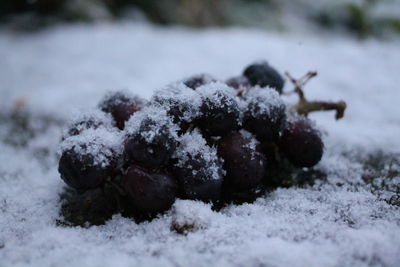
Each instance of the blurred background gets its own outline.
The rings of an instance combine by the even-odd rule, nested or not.
[[[357,38],[366,38],[370,37],[385,38],[400,34],[400,0],[322,0],[316,1],[308,0],[185,0],[0,0],[0,23],[15,30],[28,31],[36,31],[59,22],[83,22],[125,20],[148,21],[161,25],[182,25],[192,27],[221,27],[230,26],[251,27],[279,31],[317,31],[315,30],[330,31],[353,36]]]

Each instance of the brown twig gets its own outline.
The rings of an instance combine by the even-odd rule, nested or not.
[[[344,112],[347,106],[345,102],[343,101],[336,102],[314,101],[306,101],[308,102],[300,103],[295,107],[297,112],[298,113],[306,116],[310,113],[316,111],[322,111],[333,110],[337,111],[335,116],[336,120],[340,119],[344,117]]]
[[[305,96],[303,89],[307,82],[309,82],[313,77],[317,76],[317,71],[310,71],[298,79],[293,78],[287,71],[285,74],[288,78],[294,85],[294,89],[292,92],[296,93],[299,97],[299,101],[297,105],[293,106],[296,112],[305,116],[312,112],[317,111],[335,110],[336,112],[335,118],[338,120],[344,117],[344,113],[347,106],[344,101],[333,102],[321,101],[308,101]]]

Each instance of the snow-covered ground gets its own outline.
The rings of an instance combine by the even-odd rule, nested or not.
[[[309,70],[318,70],[319,76],[306,87],[307,98],[323,100],[345,100],[348,105],[345,118],[336,122],[330,112],[311,115],[325,131],[325,154],[318,168],[329,174],[327,180],[305,188],[278,189],[253,203],[227,207],[217,214],[201,203],[177,202],[176,209],[181,216],[186,215],[199,222],[201,229],[186,236],[170,231],[172,215],[168,214],[150,222],[139,224],[117,215],[105,225],[86,228],[56,226],[60,208],[59,195],[64,185],[58,174],[56,154],[61,133],[60,126],[56,123],[21,147],[6,142],[14,133],[6,122],[0,122],[0,266],[353,266],[400,266],[400,207],[387,204],[382,197],[372,193],[362,179],[363,167],[358,159],[380,150],[389,155],[400,154],[400,40],[387,42],[372,40],[361,42],[322,34],[318,36],[271,33],[238,29],[193,30],[178,28],[159,28],[146,25],[124,23],[63,26],[33,34],[19,34],[2,30],[0,34],[0,105],[2,118],[19,103],[24,102],[27,110],[35,116],[49,116],[63,121],[82,109],[94,107],[107,90],[127,89],[148,98],[153,91],[170,82],[201,72],[207,72],[222,79],[239,74],[246,65],[254,60],[265,59],[282,72],[287,70],[295,76],[300,76]],[[386,167],[394,169],[398,176],[400,165]],[[393,181],[399,185],[400,177],[394,177]],[[47,149],[50,153],[38,153]]]

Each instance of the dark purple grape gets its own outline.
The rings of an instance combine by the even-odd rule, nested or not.
[[[87,190],[95,188],[99,186],[109,177],[113,176],[116,171],[116,158],[111,158],[105,163],[100,162],[96,162],[95,156],[88,154],[81,154],[72,149],[63,152],[61,157],[59,161],[59,165],[58,170],[62,178],[66,184],[74,188],[79,192],[83,192]]]
[[[244,114],[244,128],[256,135],[257,139],[262,142],[268,143],[277,141],[285,121],[286,117],[285,110],[285,106],[279,95],[274,90],[270,89],[253,88],[246,96],[247,100],[247,108]]]
[[[61,144],[62,155],[59,162],[59,171],[63,180],[69,185],[79,191],[83,191],[94,188],[102,184],[108,176],[112,176],[116,170],[117,161],[122,153],[122,139],[120,131],[113,127],[108,128],[104,127],[99,127],[95,129],[93,128],[86,129],[77,135],[66,137]]]
[[[244,131],[239,132],[233,132],[221,139],[218,145],[218,153],[224,161],[223,167],[226,172],[223,185],[223,189],[226,195],[234,200],[247,201],[253,200],[262,189],[262,182],[265,175],[266,159],[264,155],[259,152],[256,139],[249,133]]]
[[[66,129],[63,133],[62,141],[71,136],[75,136],[81,134],[84,130],[91,129],[96,129],[100,127],[111,128],[113,127],[113,123],[112,119],[110,115],[98,110],[96,110],[83,114],[73,119],[69,124]]]
[[[208,74],[197,74],[199,75],[195,75],[183,80],[183,83],[188,87],[194,90],[203,85],[205,85],[216,81],[216,79],[210,75]]]
[[[256,63],[250,65],[245,69],[243,73],[247,78],[253,86],[257,85],[261,87],[265,87],[267,86],[273,88],[281,94],[283,89],[284,84],[284,80],[280,74],[272,67],[265,61]]]
[[[312,121],[302,116],[296,116],[289,119],[280,139],[279,146],[281,151],[288,159],[292,164],[298,167],[311,167],[317,164],[321,160],[323,153],[323,143],[321,139],[320,133],[313,124]]]
[[[125,151],[124,149],[125,158],[128,162],[135,163],[150,167],[158,167],[167,165],[176,145],[175,141],[164,134],[158,134],[152,141],[148,141],[140,134],[129,136],[125,143]]]
[[[233,77],[227,80],[226,83],[229,86],[234,88],[238,90],[243,89],[247,89],[251,87],[250,81],[246,78],[247,77],[242,75],[240,76]]]
[[[132,163],[154,168],[167,165],[177,145],[177,133],[178,127],[172,123],[171,118],[166,115],[165,110],[158,109],[157,107],[148,107],[139,113],[135,114],[127,124],[127,135],[124,147],[124,156],[125,160],[128,164]]]
[[[174,202],[177,194],[178,188],[176,180],[167,174],[155,170],[142,168],[136,165],[132,165],[127,170],[123,178],[123,186],[127,193],[129,199],[136,211],[145,214],[156,214],[168,210]]]
[[[182,128],[188,128],[188,125],[199,116],[200,112],[200,107],[202,102],[200,94],[196,91],[189,88],[182,83],[175,83],[155,92],[148,105],[158,105],[167,111],[167,114],[172,117],[174,123],[178,124]]]
[[[118,128],[122,130],[124,129],[125,123],[134,113],[142,109],[145,105],[145,101],[137,96],[132,96],[126,93],[118,91],[119,92],[114,92],[107,95],[105,97],[100,103],[99,106],[101,110],[112,115],[115,121]]]
[[[222,168],[222,161],[218,158],[216,149],[207,145],[205,140],[198,131],[194,131],[191,133],[187,133],[181,137],[181,142],[175,153],[176,164],[173,167],[173,172],[178,180],[183,198],[188,199],[201,200],[205,202],[213,201],[214,202],[220,200],[221,188],[224,172]]]
[[[200,200],[205,202],[216,201],[220,200],[222,181],[222,175],[223,171],[222,167],[218,167],[219,178],[215,179],[209,177],[209,169],[210,163],[199,157],[189,159],[186,163],[186,166],[178,167],[174,167],[174,173],[178,180],[181,188],[182,194],[184,199]]]
[[[202,96],[202,104],[200,108],[201,115],[199,117],[196,121],[196,125],[206,134],[212,136],[223,136],[230,132],[239,128],[240,124],[240,110],[238,100],[231,88],[227,87],[223,84],[216,83],[211,85],[198,88]]]

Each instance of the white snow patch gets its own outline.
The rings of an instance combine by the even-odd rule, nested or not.
[[[212,223],[214,217],[219,216],[211,210],[211,204],[207,204],[203,202],[199,201],[189,200],[176,200],[171,209],[172,219],[171,223],[173,228],[179,231],[180,230],[185,233],[195,231],[209,227]]]

